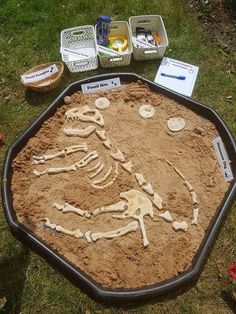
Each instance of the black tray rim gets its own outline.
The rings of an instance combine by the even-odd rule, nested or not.
[[[25,143],[30,138],[29,133],[35,134],[43,121],[54,114],[55,110],[62,104],[63,97],[67,95],[71,95],[75,90],[79,90],[81,85],[102,80],[110,79],[118,77],[124,82],[130,83],[139,80],[146,84],[153,90],[161,93],[171,98],[176,100],[194,110],[197,107],[209,113],[211,119],[215,120],[221,129],[220,135],[226,140],[234,162],[236,158],[236,144],[233,135],[219,114],[213,109],[192,99],[174,92],[136,74],[132,73],[108,73],[87,78],[74,82],[67,87],[37,119],[20,135],[9,148],[6,154],[3,167],[2,186],[2,197],[3,207],[6,219],[12,234],[19,238],[22,243],[26,242],[33,248],[59,269],[64,275],[75,283],[96,300],[108,303],[113,302],[126,301],[130,302],[147,299],[179,290],[197,280],[201,273],[210,252],[226,216],[236,197],[236,188],[235,169],[233,169],[234,177],[224,198],[206,232],[203,240],[196,254],[193,259],[191,267],[179,275],[156,284],[135,289],[115,289],[105,288],[97,283],[81,270],[75,266],[57,252],[47,245],[29,229],[17,221],[16,215],[11,201],[12,197],[10,186],[9,173],[11,173],[11,162],[19,151],[19,146]]]

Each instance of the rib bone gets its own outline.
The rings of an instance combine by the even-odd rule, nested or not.
[[[101,186],[97,185],[93,183],[91,183],[92,187],[98,189],[104,189],[109,186],[113,184],[116,180],[118,176],[118,163],[116,163],[115,170],[115,174],[112,180],[106,184]]]
[[[188,229],[188,224],[184,221],[180,223],[180,222],[175,221],[172,225],[175,231],[179,231],[180,230],[186,232]]]
[[[54,203],[53,206],[55,208],[63,212],[63,213],[67,213],[70,212],[75,213],[81,216],[86,216],[84,217],[90,218],[91,216],[91,215],[88,211],[80,209],[81,208],[77,208],[67,203],[63,204],[65,205],[59,205],[61,204]]]
[[[98,169],[101,164],[101,160],[99,160],[99,162],[94,166],[86,170],[86,172],[91,172],[97,169],[97,167]]]
[[[85,128],[71,127],[64,128],[63,131],[67,136],[78,136],[84,138],[85,138],[91,135],[96,129],[96,127],[94,126],[89,126]]]
[[[110,205],[95,209],[92,214],[95,216],[99,215],[100,214],[113,212],[122,211],[125,209],[125,204],[127,204],[123,201],[121,201],[115,204]]]
[[[84,167],[88,164],[93,160],[98,158],[98,155],[96,151],[93,151],[88,154],[82,159],[78,162],[75,163],[76,167],[79,168]]]
[[[95,173],[94,173],[89,176],[91,179],[95,177],[100,173],[101,173],[101,172],[103,169],[104,168],[104,164],[102,163]]]
[[[110,175],[112,171],[112,167],[113,168],[111,165],[110,167],[106,174],[101,178],[97,180],[92,182],[92,184],[95,184],[96,185],[101,183],[105,181]]]
[[[90,235],[92,240],[95,241],[99,240],[97,239],[105,238],[109,239],[121,236],[126,234],[130,232],[136,231],[138,227],[138,223],[135,221],[134,221],[130,223],[125,227],[124,227],[114,230],[107,232],[101,233],[103,232],[93,233]]]
[[[125,159],[122,152],[121,152],[118,148],[116,153],[112,153],[112,151],[110,154],[112,158],[121,162],[125,162]]]

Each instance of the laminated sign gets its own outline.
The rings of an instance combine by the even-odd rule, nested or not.
[[[34,83],[42,80],[49,77],[58,72],[58,69],[56,65],[54,64],[50,66],[41,70],[27,74],[21,76],[21,78],[24,84]]]
[[[223,142],[221,138],[222,137],[218,137],[213,140],[213,144],[215,149],[218,160],[224,176],[225,180],[226,181],[230,181],[233,179],[233,175],[230,164],[230,161]]]

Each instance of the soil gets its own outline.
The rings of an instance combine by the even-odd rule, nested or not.
[[[72,101],[70,105],[65,104],[58,109],[55,115],[47,120],[16,157],[12,165],[13,170],[12,187],[14,207],[19,221],[30,229],[46,243],[98,283],[104,287],[117,288],[136,288],[154,284],[176,276],[189,268],[203,238],[206,230],[228,188],[228,183],[224,181],[211,141],[219,134],[213,124],[184,106],[160,94],[153,92],[139,81],[118,89],[87,95],[77,92],[71,96]],[[129,222],[138,221],[133,218],[115,219],[110,212],[88,218],[71,213],[63,213],[52,206],[55,202],[59,204],[67,203],[92,213],[95,209],[121,201],[119,194],[133,189],[142,191],[133,174],[140,172],[164,201],[162,211],[153,206],[153,218],[145,215],[144,220],[149,245],[144,247],[140,225],[136,231],[111,239],[103,238],[89,244],[85,237],[79,239],[47,228],[43,220],[46,216],[51,222],[70,230],[80,229],[83,234],[88,231],[95,232],[105,232],[125,227]],[[67,126],[89,126],[88,122],[68,122],[65,118],[65,113],[68,109],[88,105],[93,109],[95,100],[101,96],[109,98],[111,104],[109,108],[101,111],[105,122],[104,128],[96,125],[98,130],[105,129],[113,145],[111,150],[107,149],[95,133],[86,138],[68,137],[62,131]],[[105,166],[103,172],[94,179],[90,179],[87,170],[95,165],[98,160],[94,160],[87,166],[76,171],[57,174],[45,174],[38,177],[32,173],[34,169],[41,171],[49,167],[64,167],[74,164],[95,149]],[[91,187],[91,181],[102,177],[111,166],[114,173],[115,161],[110,154],[120,148],[126,160],[133,163],[132,174],[124,170],[118,161],[118,178],[113,184],[103,190]],[[61,151],[66,147],[87,142],[88,152],[79,152],[63,157],[58,157],[39,165],[32,164],[32,157]],[[168,210],[174,221],[185,221],[189,224],[187,232],[173,230],[172,223],[167,222],[158,215]],[[178,132],[171,132],[167,126],[168,119],[173,117],[183,117],[186,123],[185,128]],[[151,104],[155,109],[155,115],[149,119],[142,119],[137,111],[142,104]],[[193,205],[190,193],[183,180],[166,159],[181,172],[192,186],[197,196],[198,204]],[[198,225],[191,225],[193,210],[197,206],[199,210]],[[145,194],[151,200],[151,196]]]
[[[193,0],[188,3],[190,7],[194,13],[195,17],[199,20],[205,29],[207,33],[208,38],[226,54],[235,53],[236,45],[236,35],[235,37],[236,29],[236,0],[221,0],[213,1]],[[236,67],[234,63],[234,71]]]

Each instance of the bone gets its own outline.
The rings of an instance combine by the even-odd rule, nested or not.
[[[186,180],[185,179],[184,183],[187,187],[190,193],[191,192],[193,191],[193,188],[190,183]]]
[[[142,188],[145,192],[152,196],[153,194],[154,196],[154,192],[151,184],[149,182],[147,185],[143,185]]]
[[[173,167],[177,174],[184,180],[185,180],[185,176],[175,167]]]
[[[99,97],[101,98],[97,98],[95,101],[95,105],[97,109],[103,110],[107,109],[110,105],[110,101],[105,97]]]
[[[79,120],[85,122],[92,122],[98,124],[98,125],[103,127],[104,125],[104,121],[103,117],[100,112],[96,109],[90,109],[89,106],[84,106],[82,109],[82,114],[79,115]],[[95,116],[91,116],[90,114],[93,113],[94,115]],[[85,114],[89,114],[89,115],[87,115]]]
[[[126,205],[127,204],[123,201],[121,201],[115,204],[109,205],[99,208],[96,209],[91,213],[95,216],[105,213],[115,212],[119,211],[123,211],[125,209]]]
[[[155,192],[154,194],[153,203],[160,211],[162,208],[162,198],[159,196],[160,195]]]
[[[104,167],[104,164],[102,163],[95,173],[94,173],[89,176],[91,179],[95,177],[99,174],[100,174]]]
[[[135,173],[135,177],[139,185],[140,186],[141,186],[146,183],[146,180],[145,180],[143,175],[139,173]]]
[[[109,150],[112,148],[112,144],[110,138],[107,138],[106,140],[102,142],[105,147]]]
[[[92,182],[92,184],[96,185],[105,182],[103,181],[107,181],[106,180],[110,175],[112,171],[113,167],[111,165],[110,167],[106,174],[101,178]]]
[[[84,167],[90,163],[92,161],[98,158],[98,155],[96,151],[93,151],[88,154],[82,159],[78,162],[75,163],[76,167],[79,168]]]
[[[91,238],[93,241],[97,241],[99,239],[103,238],[110,239],[118,237],[126,234],[132,232],[136,231],[138,227],[138,223],[135,221],[134,221],[130,223],[125,227],[124,227],[114,230],[107,232],[103,232],[93,233],[91,234]]]
[[[147,119],[152,118],[154,116],[155,112],[155,110],[153,106],[149,105],[142,105],[139,109],[139,114],[142,118]]]
[[[115,170],[115,174],[112,180],[107,183],[108,184],[103,185],[99,185],[91,183],[91,186],[96,189],[104,189],[108,187],[114,183],[117,179],[119,173],[118,172],[118,163],[116,163]]]
[[[175,171],[183,180],[186,180],[185,176],[169,161],[166,159],[165,160]]]
[[[65,167],[52,168],[48,168],[44,170],[41,172],[35,169],[34,168],[33,172],[36,176],[40,176],[46,174],[54,174],[65,173],[71,171],[75,171],[77,170],[76,165],[73,165]]]
[[[195,224],[193,225],[198,225],[198,220],[199,212],[199,208],[194,208],[193,211],[193,219],[191,223],[192,225]]]
[[[177,231],[182,231],[186,232],[188,229],[188,225],[185,221],[181,222],[174,221],[172,225],[174,230]]]
[[[90,172],[94,171],[99,168],[101,164],[101,160],[99,160],[97,164],[94,166],[86,170],[86,172]]]
[[[68,235],[73,236],[78,239],[78,238],[82,238],[84,236],[82,232],[81,233],[80,229],[74,230],[76,231],[73,231],[66,229],[59,225],[57,225],[55,230],[66,235]]]
[[[103,127],[104,125],[104,121],[103,117],[97,109],[90,109],[87,105],[81,108],[73,108],[66,111],[65,115],[68,121],[72,120],[73,121],[80,120],[78,121],[87,122],[91,122],[99,125]]]
[[[76,152],[81,151],[87,152],[88,148],[86,143],[83,143],[85,144],[71,146],[67,147],[63,150],[52,154],[44,154],[40,156],[33,156],[34,162],[33,160],[32,164],[40,164],[45,163],[45,161],[53,159],[59,157],[65,157],[65,156]]]
[[[87,231],[84,235],[84,236],[89,243],[93,242],[92,241],[91,236],[91,231]]]
[[[138,220],[140,225],[141,230],[143,239],[143,243],[144,247],[148,246],[149,242],[147,238],[145,226],[143,220],[144,216],[149,215],[152,219],[153,217],[153,209],[152,204],[148,197],[143,193],[139,191],[135,190],[131,190],[120,194],[120,197],[125,199],[128,203],[127,204],[127,210],[121,215],[113,215],[114,218],[122,219],[126,218],[131,217]]]
[[[42,220],[45,220],[44,226],[49,228],[53,230],[57,229],[56,228],[56,224],[51,223],[49,219],[50,218],[45,218]]]
[[[85,216],[86,218],[90,218],[91,216],[91,215],[88,211],[84,210],[81,209],[73,206],[67,203],[63,204],[65,205],[59,205],[61,204],[54,203],[53,206],[55,208],[63,212],[63,213],[67,213],[69,212],[77,214],[81,216]]]
[[[124,164],[122,164],[122,168],[128,172],[128,173],[132,174],[132,169],[133,165],[132,161],[130,161]]]
[[[48,218],[45,218],[45,224],[44,222],[45,227],[49,228],[53,230],[56,230],[58,232],[64,233],[64,234],[76,237],[77,238],[81,238],[83,237],[83,233],[78,229],[74,231],[71,231],[66,229],[59,225],[53,224],[52,224]]]
[[[65,148],[65,151],[66,155],[69,155],[73,153],[81,151],[86,152],[88,151],[88,148],[87,143],[84,143],[80,145],[76,145],[70,146]]]
[[[66,104],[70,104],[72,100],[70,96],[65,96],[64,99],[64,103]]]
[[[190,193],[192,199],[192,203],[194,204],[198,204],[196,193],[193,191],[191,192]]]
[[[113,159],[121,162],[125,162],[125,159],[122,152],[118,149],[116,149],[118,150],[114,153],[111,152],[110,154]]]
[[[102,139],[100,140],[105,141],[107,139],[106,135],[106,131],[105,130],[101,130],[100,132],[100,130],[96,130],[96,132],[95,132],[99,139]]]
[[[171,215],[169,211],[165,211],[164,213],[158,215],[160,216],[160,217],[164,219],[164,220],[168,222],[172,222],[173,220]]]
[[[96,129],[96,127],[94,126],[89,126],[85,128],[70,127],[64,128],[63,131],[67,136],[78,136],[84,138],[85,138],[91,135]]]

